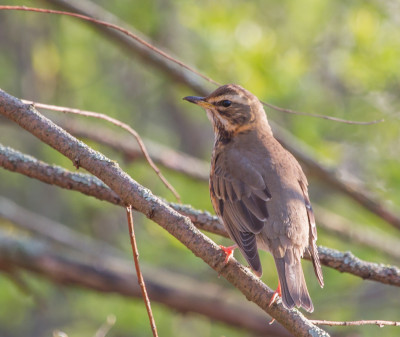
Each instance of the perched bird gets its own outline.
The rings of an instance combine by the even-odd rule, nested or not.
[[[308,183],[299,163],[274,137],[261,102],[251,93],[238,85],[230,84],[219,87],[207,97],[188,96],[183,99],[205,108],[214,129],[215,141],[212,155],[209,185],[211,200],[215,211],[222,221],[231,238],[236,244],[254,272],[258,276],[262,276],[262,269],[258,252],[258,248],[268,251],[273,255],[279,278],[279,285],[275,294],[281,295],[284,306],[288,308],[301,307],[310,312],[314,309],[306,284],[301,264],[301,258],[306,249],[310,254],[316,275],[322,288],[323,277],[316,244],[317,234],[316,225],[307,190]],[[229,254],[229,246],[225,253]],[[275,300],[275,295],[270,304]]]

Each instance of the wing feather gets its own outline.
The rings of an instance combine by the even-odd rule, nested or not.
[[[210,179],[210,189],[216,199],[213,202],[217,212],[222,219],[231,237],[236,243],[253,270],[260,275],[262,271],[257,249],[256,234],[259,234],[263,229],[268,216],[267,202],[271,197],[265,182],[260,173],[255,170],[253,166],[242,158],[233,168],[220,162],[215,166],[217,167]],[[217,160],[223,160],[223,155],[217,157]]]

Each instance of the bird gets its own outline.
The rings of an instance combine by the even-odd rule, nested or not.
[[[317,232],[315,220],[308,193],[308,184],[307,179],[300,165],[293,155],[288,151],[275,139],[262,104],[257,97],[239,85],[227,84],[218,88],[206,97],[188,96],[182,99],[204,108],[214,130],[215,139],[211,159],[209,186],[211,202],[216,213],[221,220],[229,235],[236,245],[231,247],[222,247],[227,255],[226,263],[232,253],[232,248],[237,246],[255,274],[261,278],[262,270],[258,249],[270,252],[274,258],[279,280],[277,289],[270,301],[271,306],[278,295],[282,298],[282,303],[286,308],[301,307],[313,313],[314,307],[308,291],[300,259],[306,251],[310,254],[316,276],[322,288],[324,283],[316,242]]]

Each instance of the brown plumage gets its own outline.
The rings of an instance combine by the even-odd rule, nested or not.
[[[235,242],[255,273],[261,277],[262,269],[258,253],[258,248],[271,252],[274,258],[279,278],[283,303],[287,308],[302,307],[308,311],[313,312],[313,305],[307,289],[301,265],[301,258],[306,248],[310,252],[316,276],[323,287],[323,278],[316,245],[317,234],[314,216],[308,196],[307,180],[297,160],[274,138],[261,103],[254,95],[238,85],[224,85],[206,97],[185,97],[184,99],[204,108],[214,128],[215,142],[212,156],[210,178],[210,193],[213,207],[225,226],[231,238]]]

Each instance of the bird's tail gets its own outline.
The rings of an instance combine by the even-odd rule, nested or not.
[[[289,259],[288,250],[283,258],[274,258],[278,273],[281,289],[282,300],[285,307],[289,309],[293,308],[295,306],[302,307],[309,312],[313,312],[314,308],[307,288],[300,260],[294,259],[292,255]]]

